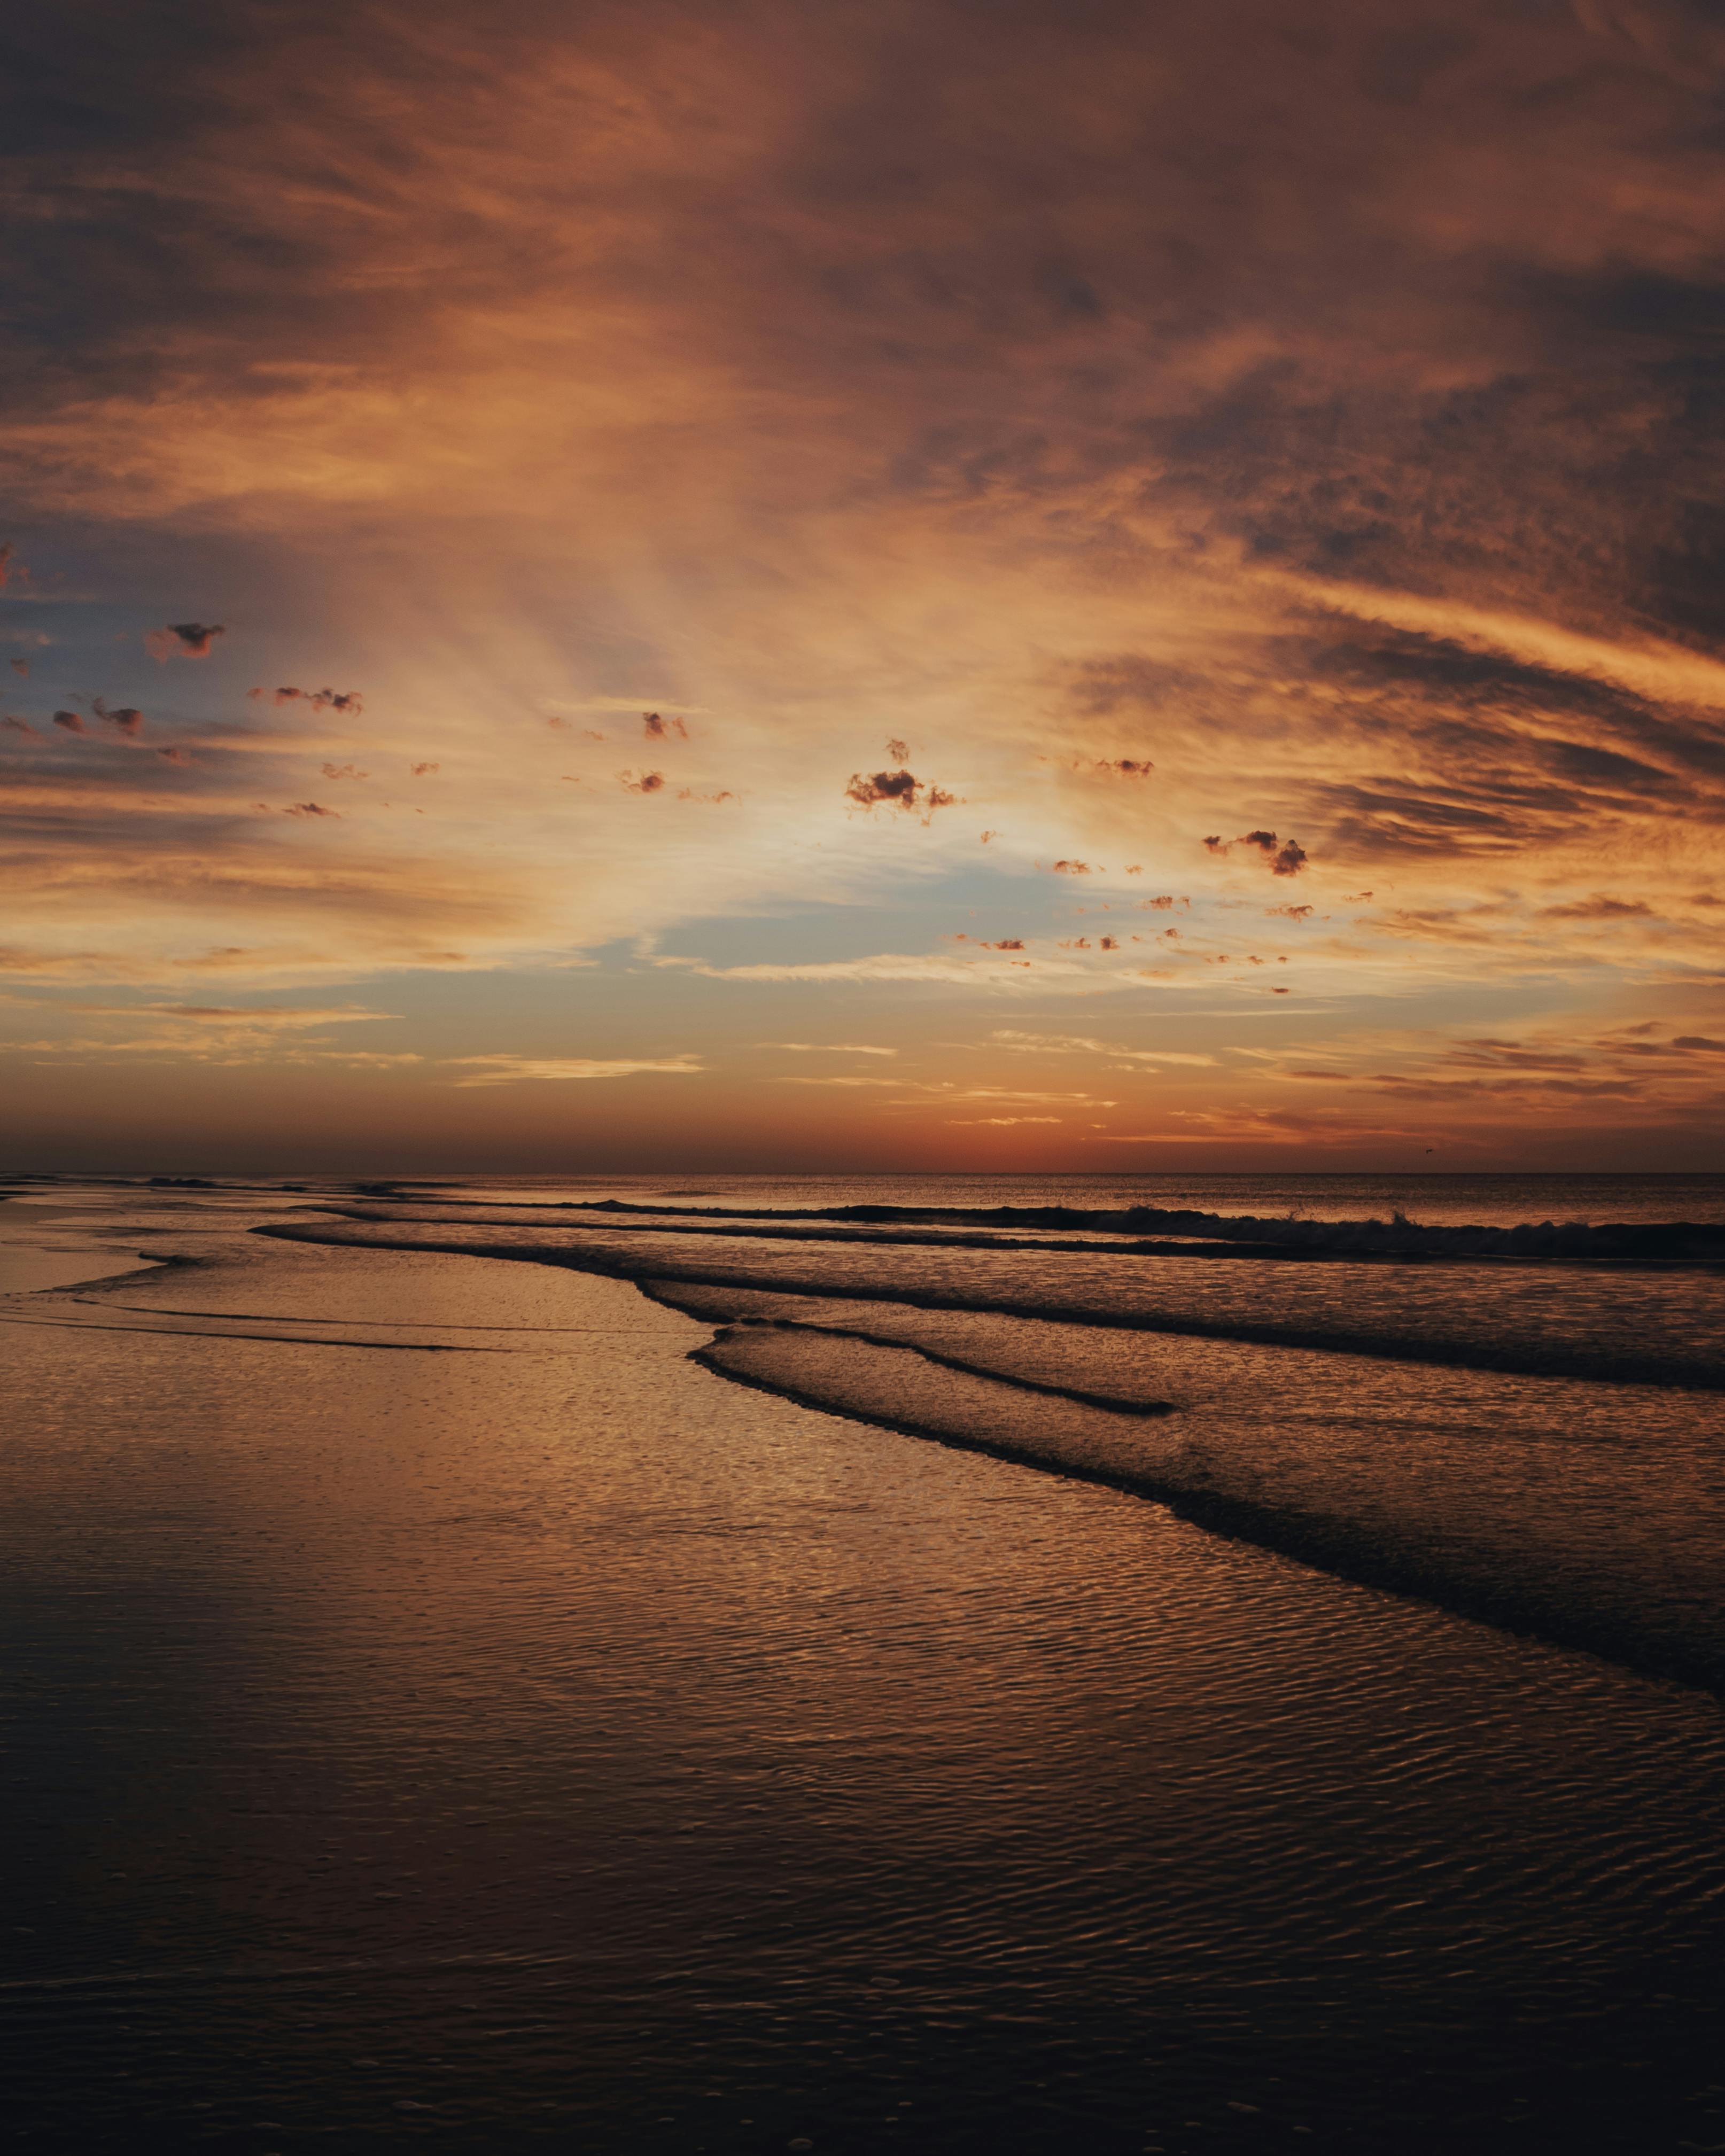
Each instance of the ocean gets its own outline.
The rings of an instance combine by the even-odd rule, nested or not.
[[[0,1209],[0,1320],[11,1411],[0,1466],[8,1871],[1,2005],[17,2133],[52,2149],[557,2145],[588,2150],[1668,2149],[1724,2147],[1725,1177],[626,1178],[366,1183],[12,1178]]]

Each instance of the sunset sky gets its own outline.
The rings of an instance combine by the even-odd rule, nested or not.
[[[72,1],[23,20],[4,99],[5,277],[0,1054],[10,1168],[418,1172],[660,1168],[1725,1168],[1725,20],[1705,2],[891,0],[603,5],[230,0],[164,10]]]

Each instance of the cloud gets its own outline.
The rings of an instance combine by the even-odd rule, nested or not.
[[[278,706],[303,700],[314,710],[331,710],[347,716],[357,716],[363,711],[363,697],[357,691],[336,692],[326,687],[313,691],[290,685],[280,687],[270,692],[256,686],[247,692],[249,698],[259,699],[269,693],[272,703]]]
[[[13,575],[28,579],[29,572],[22,561],[17,557],[13,545],[10,542],[0,543],[0,588],[4,588]]]
[[[907,769],[900,768],[870,774],[853,773],[845,789],[845,798],[869,810],[878,805],[890,805],[907,813],[922,811],[922,819],[927,824],[939,808],[957,804],[958,797],[940,787],[919,782]]]
[[[358,768],[352,762],[338,765],[326,761],[321,767],[322,775],[331,780],[347,779],[358,781],[368,778],[369,773]]]
[[[469,1070],[475,1074],[454,1080],[458,1089],[523,1082],[603,1080],[641,1075],[700,1075],[706,1067],[697,1058],[686,1055],[665,1059],[536,1058],[508,1053],[445,1059],[445,1066]]]
[[[1725,1054],[1725,1041],[1702,1035],[1681,1035],[1674,1038],[1671,1045],[1676,1049],[1687,1051],[1698,1051],[1717,1054]]]
[[[167,626],[148,633],[144,639],[146,648],[152,658],[162,663],[176,655],[196,659],[208,656],[214,639],[226,633],[223,624],[204,624],[195,621]]]
[[[762,1044],[763,1047],[795,1053],[834,1053],[859,1054],[895,1058],[899,1052],[896,1048],[853,1043],[836,1043],[818,1044],[798,1042],[768,1042]]]
[[[410,765],[411,774],[416,777],[439,773],[441,765],[436,762],[417,762]]]
[[[1063,1124],[1065,1118],[1046,1116],[1009,1116],[970,1118],[947,1118],[949,1127],[1007,1127],[1026,1124],[1051,1125],[1057,1126]]]
[[[989,1035],[992,1043],[1009,1051],[1047,1054],[1086,1054],[1109,1057],[1117,1061],[1208,1068],[1214,1067],[1217,1058],[1209,1054],[1186,1051],[1135,1050],[1091,1037],[1042,1034],[1013,1029],[997,1029]]]
[[[93,708],[97,716],[130,738],[136,738],[141,733],[144,724],[143,714],[135,707],[126,706],[110,708],[100,696],[93,699]]]
[[[903,1081],[895,1079],[885,1079],[852,1075],[810,1075],[795,1074],[778,1076],[777,1083],[821,1088],[865,1089],[891,1088],[901,1085]]]
[[[1231,841],[1224,841],[1217,835],[1208,836],[1202,841],[1207,851],[1214,855],[1225,856],[1235,844],[1258,850],[1276,876],[1296,875],[1305,867],[1308,857],[1304,849],[1291,839],[1278,845],[1276,833],[1261,829],[1249,832]]]
[[[662,789],[666,783],[663,775],[657,772],[647,772],[637,778],[631,771],[625,770],[618,774],[619,781],[626,789],[644,794],[649,794]]]
[[[1111,760],[1097,760],[1091,767],[1095,770],[1126,778],[1142,778],[1150,776],[1156,767],[1147,760],[1136,760],[1129,758],[1118,758]]]
[[[895,737],[888,740],[886,745],[886,752],[890,762],[896,767],[902,767],[908,762],[910,750],[906,742],[901,739]]]
[[[1086,861],[1064,858],[1055,860],[1050,866],[1052,873],[1076,876],[1091,875],[1092,871],[1091,865]]]
[[[1596,893],[1589,898],[1542,909],[1543,919],[1598,921],[1651,917],[1652,909],[1643,901],[1625,900]]]
[[[289,805],[281,813],[290,816],[305,818],[328,818],[339,819],[340,812],[314,802],[305,802]]]
[[[5,728],[34,737],[39,734],[39,730],[24,718],[8,714],[0,723]]]
[[[673,735],[685,740],[689,737],[685,723],[680,717],[664,718],[657,711],[642,714],[643,736],[649,740],[664,740]]]
[[[83,734],[86,731],[84,721],[80,715],[68,710],[57,710],[53,715],[53,725],[75,734]]]
[[[50,1001],[36,993],[8,998],[34,1017],[53,1016],[65,1029],[59,1038],[8,1045],[13,1053],[27,1048],[33,1053],[74,1061],[140,1060],[223,1064],[356,1060],[355,1052],[331,1045],[319,1037],[329,1028],[397,1019],[398,1014],[352,1004],[208,1004],[182,1002],[94,1000],[62,998]],[[394,1055],[359,1058],[384,1065],[421,1060],[413,1050]]]
[[[28,678],[30,670],[28,662],[21,657],[14,657],[10,659],[8,662],[13,670],[23,678]]]

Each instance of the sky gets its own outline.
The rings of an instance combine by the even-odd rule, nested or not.
[[[376,1172],[1725,1168],[1725,15],[1709,0],[689,0],[689,4],[235,0],[163,10],[71,0],[22,23],[0,111],[4,195],[0,629],[0,1081],[11,1168]]]

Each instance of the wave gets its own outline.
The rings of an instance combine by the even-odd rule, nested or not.
[[[255,1232],[296,1240],[360,1243],[558,1265],[637,1282],[649,1276],[685,1283],[1034,1319],[1094,1327],[1248,1342],[1400,1362],[1725,1392],[1725,1356],[1713,1349],[1716,1295],[1697,1305],[1681,1331],[1672,1304],[1601,1302],[1607,1272],[1589,1276],[1599,1286],[1587,1301],[1555,1286],[1561,1276],[1529,1276],[1541,1299],[1516,1301],[1491,1279],[1468,1284],[1471,1293],[1416,1301],[1400,1291],[1368,1294],[1368,1267],[1350,1276],[1326,1267],[1323,1294],[1255,1296],[1228,1268],[1230,1292],[1211,1291],[1210,1267],[1195,1289],[1186,1266],[1157,1267],[1159,1253],[1131,1247],[1132,1265],[1103,1245],[1069,1244],[1054,1265],[1031,1265],[1041,1245],[933,1246],[886,1251],[838,1245],[785,1230],[748,1237],[721,1229],[702,1256],[684,1255],[675,1243],[698,1230],[626,1223],[609,1245],[592,1229],[345,1214],[352,1228],[305,1222],[268,1224]],[[1071,1276],[1081,1255],[1088,1262],[1082,1280]]]
[[[1594,1224],[1582,1221],[1526,1223],[1507,1227],[1478,1224],[1425,1225],[1395,1211],[1389,1219],[1322,1220],[1295,1216],[1227,1215],[1196,1210],[1140,1206],[1099,1211],[1056,1206],[928,1209],[881,1204],[773,1209],[774,1220],[821,1220],[878,1226],[895,1224],[1183,1238],[1201,1243],[1240,1246],[1240,1254],[1486,1260],[1496,1258],[1615,1265],[1725,1263],[1725,1224],[1684,1222]],[[664,1206],[609,1199],[562,1202],[542,1209],[740,1221],[764,1217],[738,1208]]]
[[[1386,1445],[1366,1491],[1347,1472],[1278,1469],[1275,1446],[1242,1446],[1238,1424],[1176,1417],[1123,1429],[1119,1406],[1043,1387],[1035,1402],[1022,1401],[1023,1381],[850,1324],[807,1327],[782,1320],[725,1325],[693,1358],[721,1375],[809,1407],[1154,1500],[1193,1523],[1371,1587],[1410,1595],[1477,1620],[1717,1692],[1725,1692],[1725,1618],[1720,1614],[1718,1539],[1699,1527],[1686,1501],[1652,1478],[1628,1490],[1581,1463],[1568,1510],[1543,1507],[1538,1534],[1497,1502],[1431,1503],[1429,1481]],[[1490,1498],[1525,1471],[1526,1459],[1500,1455]],[[655,1297],[686,1309],[674,1289]]]
[[[1325,1271],[1298,1317],[1275,1312],[1302,1283],[1296,1274],[1253,1301],[1236,1270],[1232,1307],[1148,1309],[989,1291],[1008,1276],[1056,1284],[1074,1263],[991,1254],[787,1249],[716,1235],[703,1264],[684,1240],[633,1230],[608,1240],[588,1226],[327,1218],[262,1224],[254,1232],[288,1240],[504,1259],[619,1277],[715,1329],[698,1357],[715,1373],[839,1414],[1153,1497],[1198,1523],[1347,1577],[1659,1675],[1725,1692],[1725,1465],[1713,1394],[1725,1389],[1725,1366],[1653,1337],[1684,1319],[1698,1341],[1715,1337],[1713,1306],[1694,1284],[1595,1276],[1585,1293],[1558,1275],[1483,1276]],[[1105,1258],[1094,1267],[1095,1284],[1142,1295],[1158,1269]],[[1502,1337],[1416,1335],[1406,1320],[1504,1322]],[[1162,1266],[1163,1281],[1214,1286],[1217,1275]],[[1538,1337],[1563,1317],[1566,1338]]]

